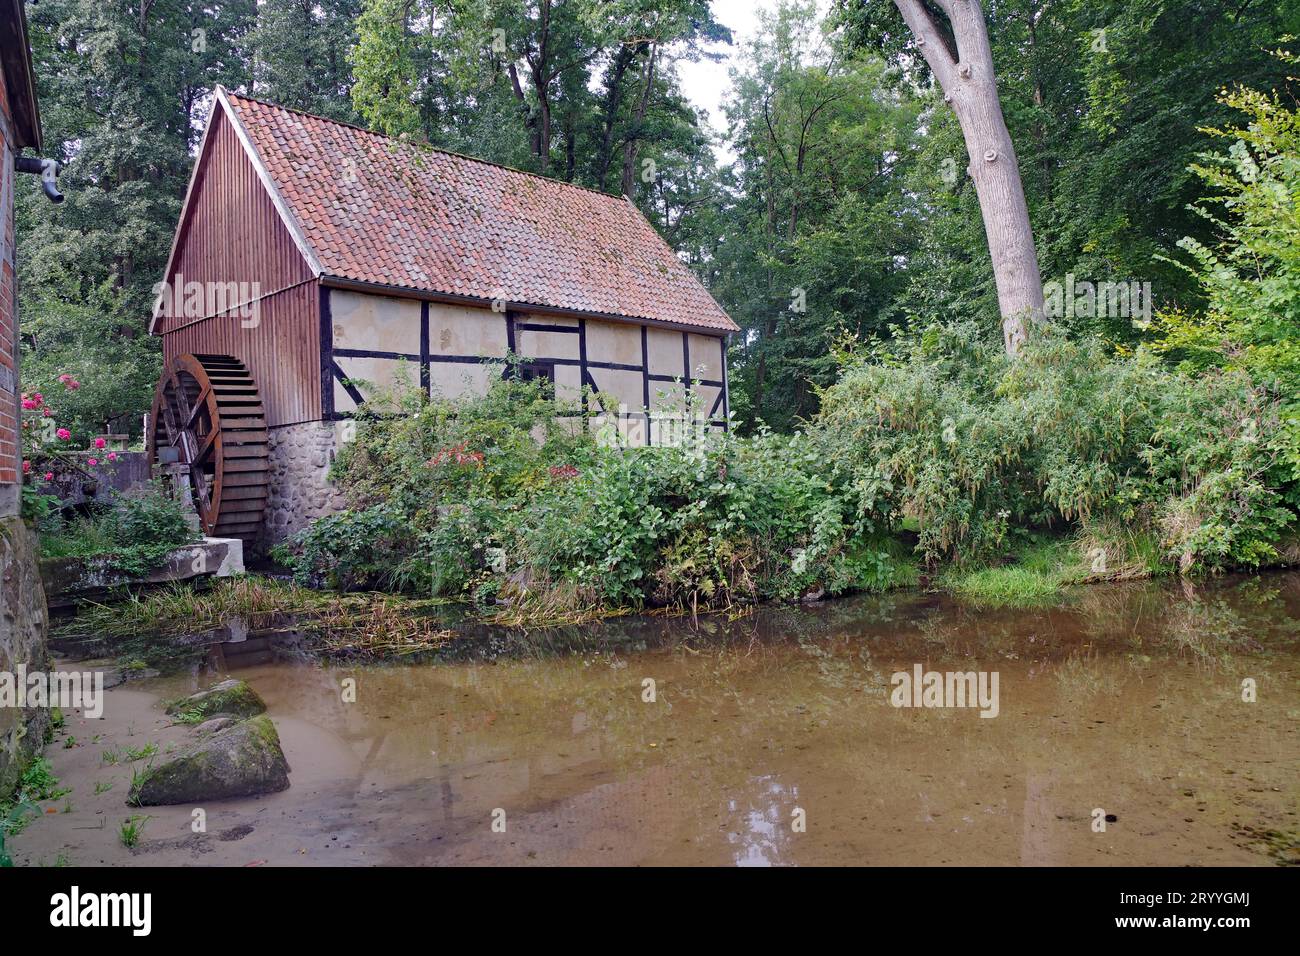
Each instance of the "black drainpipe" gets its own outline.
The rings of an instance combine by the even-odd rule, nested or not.
[[[17,172],[37,175],[41,176],[43,190],[50,201],[57,204],[63,202],[65,197],[56,187],[56,178],[60,170],[60,164],[55,160],[20,156],[15,158],[15,168]]]

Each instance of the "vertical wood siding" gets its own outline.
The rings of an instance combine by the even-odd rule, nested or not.
[[[166,359],[188,352],[233,355],[246,363],[256,380],[272,427],[322,418],[320,361],[319,294],[310,268],[300,254],[223,112],[217,109],[191,199],[191,207],[180,236],[174,271],[166,280],[175,288],[187,283],[257,283],[258,298],[255,323],[234,312],[168,317],[159,322]]]

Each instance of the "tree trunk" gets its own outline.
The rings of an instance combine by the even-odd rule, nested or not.
[[[633,196],[635,177],[635,168],[638,145],[652,90],[654,83],[658,41],[650,41],[649,55],[644,72],[644,83],[633,124],[625,145],[621,190],[624,196]]]
[[[1042,320],[1044,305],[1041,277],[1016,154],[1002,113],[984,17],[978,0],[932,0],[947,16],[957,47],[955,54],[921,0],[894,0],[961,125],[970,161],[968,170],[976,189],[992,261],[1007,353],[1016,355],[1030,323]]]
[[[632,59],[633,51],[629,44],[624,43],[620,47],[616,57],[609,86],[606,93],[602,126],[602,138],[597,165],[597,188],[603,191],[606,187],[606,182],[614,153],[613,140],[614,128],[621,99],[623,79],[627,68]]]

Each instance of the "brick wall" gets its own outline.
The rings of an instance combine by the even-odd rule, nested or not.
[[[0,517],[16,513],[17,500],[13,487],[20,481],[19,408],[14,253],[14,165],[13,130],[8,91],[0,71]]]
[[[0,671],[12,673],[21,665],[32,671],[48,668],[46,599],[38,570],[35,540],[19,516],[20,505],[19,390],[18,377],[14,255],[15,136],[8,90],[5,86],[4,70],[0,70]],[[0,707],[0,797],[8,796],[26,763],[41,751],[50,722],[49,709]],[[11,43],[13,38],[5,34],[2,42]]]

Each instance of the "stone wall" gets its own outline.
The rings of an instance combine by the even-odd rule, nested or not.
[[[339,444],[343,422],[308,422],[269,429],[269,450],[272,473],[270,494],[265,517],[266,530],[259,543],[264,546],[282,542],[307,526],[314,519],[342,509],[342,496],[327,476]]]
[[[15,673],[19,664],[25,665],[28,671],[48,669],[46,642],[47,614],[45,597],[37,567],[34,538],[18,517],[0,517],[0,671]],[[50,712],[44,709],[0,707],[0,798],[12,791],[23,766],[42,749],[50,724]]]

